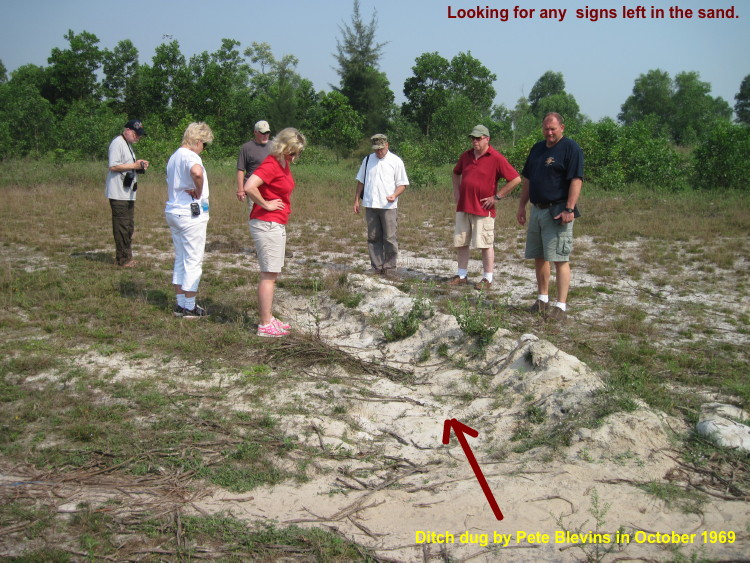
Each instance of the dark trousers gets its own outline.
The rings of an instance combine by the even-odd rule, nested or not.
[[[387,270],[396,268],[398,251],[397,234],[398,208],[387,209],[365,208],[368,234],[368,247],[372,268],[379,270]]]
[[[116,265],[123,265],[132,259],[132,254],[131,243],[134,232],[134,207],[135,201],[125,200],[115,200],[109,199],[112,213],[112,226],[116,249],[116,256],[115,261]]]

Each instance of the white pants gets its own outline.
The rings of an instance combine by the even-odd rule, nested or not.
[[[171,230],[175,251],[175,257],[172,283],[181,287],[184,292],[197,292],[202,272],[202,267],[206,238],[208,214],[204,213],[196,217],[190,216],[180,216],[165,212],[167,222]]]

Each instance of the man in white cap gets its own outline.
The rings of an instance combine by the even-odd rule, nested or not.
[[[506,158],[491,146],[489,131],[484,125],[476,125],[469,135],[473,147],[462,154],[453,170],[452,182],[456,207],[456,221],[454,233],[454,245],[457,250],[458,269],[456,274],[448,283],[453,286],[468,284],[468,267],[470,248],[481,248],[484,273],[481,281],[473,286],[479,290],[488,290],[493,282],[494,260],[494,224],[496,215],[495,202],[505,198],[521,181],[519,174],[509,163]],[[501,177],[507,182],[498,191],[497,186]]]
[[[385,134],[375,134],[371,138],[373,152],[364,159],[356,177],[357,182],[353,208],[355,213],[360,213],[360,201],[365,210],[365,215],[368,233],[368,247],[372,271],[387,276],[395,271],[398,253],[397,232],[398,213],[397,204],[398,197],[404,192],[409,183],[403,162],[399,157],[389,151],[389,144]]]
[[[243,145],[240,150],[237,165],[237,197],[239,201],[244,201],[246,197],[246,193],[244,189],[245,182],[268,155],[270,151],[270,146],[269,142],[270,134],[270,128],[267,121],[262,120],[255,123],[254,128],[253,139]]]

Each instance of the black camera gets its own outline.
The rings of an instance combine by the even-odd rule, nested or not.
[[[201,212],[200,206],[198,202],[192,202],[190,205],[191,212],[192,216],[198,216],[202,213]]]
[[[145,163],[141,161],[140,166],[136,171],[137,174],[146,174]]]
[[[123,181],[123,185],[125,188],[129,188],[136,182],[135,177],[136,179],[136,173],[132,170],[128,170],[125,174]],[[133,188],[136,189],[138,188]]]

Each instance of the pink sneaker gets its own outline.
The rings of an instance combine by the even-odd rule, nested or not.
[[[291,327],[292,326],[274,317],[273,316],[270,323],[274,324],[280,328],[284,331],[290,331]]]
[[[282,337],[288,335],[289,331],[283,329],[272,321],[272,322],[266,325],[258,325],[257,331],[257,335],[263,337]]]

